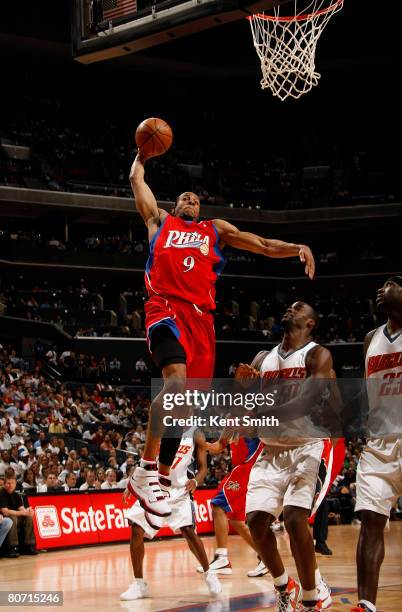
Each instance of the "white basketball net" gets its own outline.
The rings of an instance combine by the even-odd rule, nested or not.
[[[315,56],[317,42],[323,30],[332,16],[342,8],[344,0],[312,0],[309,5],[298,12],[297,0],[294,0],[294,16],[280,16],[279,5],[274,10],[274,15],[269,15],[262,13],[253,15],[248,18],[250,23],[255,47],[261,63],[262,78],[261,89],[269,88],[273,94],[283,100],[290,96],[297,99],[312,89],[319,81],[320,75],[315,68]]]

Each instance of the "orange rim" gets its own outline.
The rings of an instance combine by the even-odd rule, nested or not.
[[[335,2],[326,8],[320,10],[312,13],[307,14],[303,14],[291,16],[279,16],[267,15],[263,13],[258,13],[247,17],[248,20],[251,21],[255,19],[263,19],[269,21],[282,22],[297,21],[310,20],[315,17],[325,14],[336,9],[337,6],[342,5],[344,0],[336,0]]]

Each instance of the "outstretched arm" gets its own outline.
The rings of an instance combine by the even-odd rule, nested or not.
[[[315,272],[315,263],[313,255],[309,247],[302,244],[287,243],[279,240],[264,238],[255,234],[241,231],[235,226],[223,220],[213,220],[220,238],[223,243],[238,249],[245,250],[273,258],[283,258],[299,256],[301,262],[305,263],[305,272],[312,280]]]
[[[139,213],[142,217],[148,229],[149,239],[151,239],[159,226],[168,214],[165,210],[158,209],[157,202],[153,193],[144,178],[145,172],[144,164],[145,160],[139,151],[132,165],[129,176],[135,200],[136,208]]]

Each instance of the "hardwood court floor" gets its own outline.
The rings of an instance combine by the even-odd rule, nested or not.
[[[249,579],[245,573],[256,565],[255,555],[241,540],[239,536],[230,536],[229,547],[233,570],[232,576],[222,577],[223,595],[217,600],[210,600],[202,577],[195,572],[196,563],[182,539],[163,540],[146,544],[145,574],[153,598],[129,602],[119,602],[119,594],[126,589],[132,578],[128,552],[128,544],[120,544],[41,553],[35,557],[23,556],[16,560],[0,559],[0,590],[64,590],[63,612],[123,611],[136,612],[176,611],[181,612],[238,612],[264,609],[273,610],[273,591],[272,580],[268,577]],[[333,611],[349,610],[356,601],[355,547],[359,531],[359,526],[330,526],[329,546],[335,551],[332,557],[318,557],[321,572],[333,589]],[[378,605],[379,612],[402,612],[402,523],[393,522],[386,534],[386,556],[381,573]],[[289,550],[288,536],[278,535],[279,546],[289,572],[294,575],[294,567]],[[210,559],[213,555],[214,540],[211,536],[203,539]],[[30,605],[23,610],[39,610]]]

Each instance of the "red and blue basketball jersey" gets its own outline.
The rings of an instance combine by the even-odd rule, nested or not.
[[[238,443],[231,443],[230,445],[232,465],[235,466],[242,464],[248,463],[251,459],[255,459],[259,454],[263,446],[263,445],[258,438],[239,437]]]
[[[225,264],[225,259],[219,247],[219,236],[213,221],[186,221],[170,214],[161,225],[150,243],[150,251],[145,273],[145,282],[149,296],[171,297],[194,304],[201,309],[209,311],[215,309],[215,283]]]

